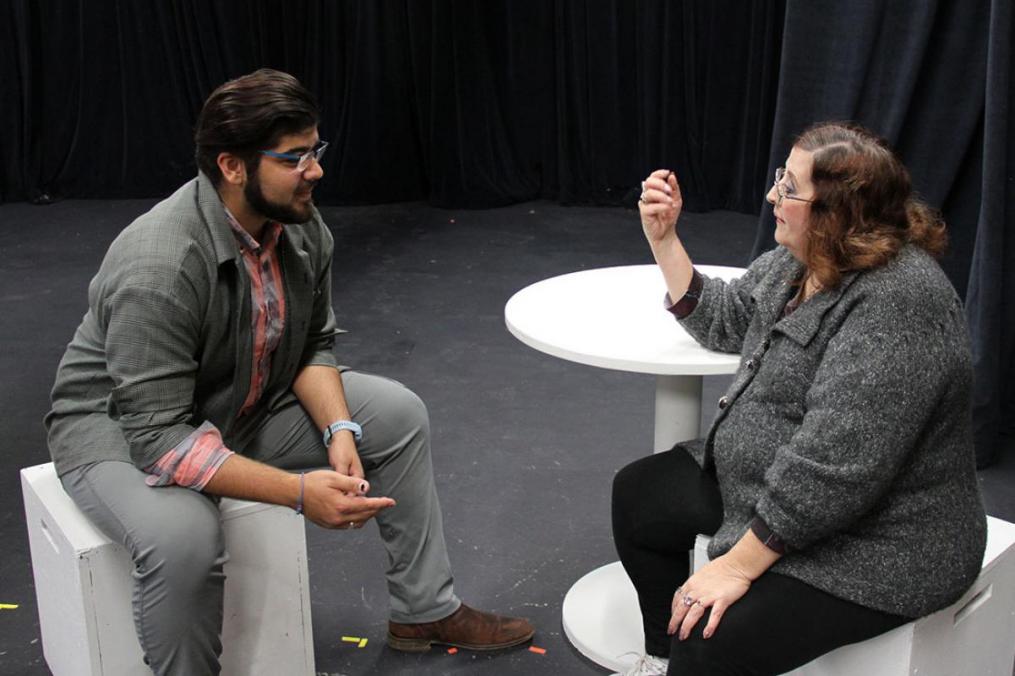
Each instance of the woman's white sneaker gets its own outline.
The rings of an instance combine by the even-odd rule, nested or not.
[[[616,673],[612,676],[665,676],[668,669],[668,659],[645,654],[640,656],[624,673]]]

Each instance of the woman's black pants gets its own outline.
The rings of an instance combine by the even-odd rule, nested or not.
[[[614,479],[612,505],[613,535],[620,558],[637,591],[644,627],[646,653],[670,659],[669,674],[692,674],[696,676],[782,674],[838,647],[867,639],[908,622],[909,618],[884,613],[846,601],[792,578],[770,572],[762,575],[742,598],[727,610],[713,637],[702,638],[707,612],[684,642],[666,634],[674,591],[689,578],[689,555],[698,534],[714,534],[722,520],[723,508],[717,482],[679,445],[672,450],[645,457],[623,468]]]

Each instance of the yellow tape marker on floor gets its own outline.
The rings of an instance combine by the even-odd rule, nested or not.
[[[14,604],[0,603],[0,610],[9,610],[18,609],[19,605],[18,604]]]
[[[356,643],[358,644],[358,648],[364,648],[367,644],[369,639],[365,638],[347,636],[342,636],[341,639],[343,642]]]

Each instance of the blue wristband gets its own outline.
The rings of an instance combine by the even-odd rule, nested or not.
[[[326,447],[330,446],[330,443],[334,434],[343,430],[348,430],[353,433],[355,441],[358,442],[362,439],[362,429],[360,425],[354,422],[347,420],[340,420],[329,424],[323,433],[323,440]]]

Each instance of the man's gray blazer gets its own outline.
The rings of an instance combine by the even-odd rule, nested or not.
[[[201,173],[124,229],[111,245],[88,291],[89,307],[60,364],[52,392],[52,409],[46,418],[51,454],[59,474],[84,464],[104,460],[129,460],[140,468],[148,467],[206,420],[217,426],[227,442],[250,385],[252,362],[250,284],[222,203],[211,181]],[[305,224],[285,225],[278,249],[286,296],[285,332],[273,358],[270,376],[258,407],[268,407],[287,394],[297,373],[307,364],[337,365],[331,350],[335,332],[330,273],[333,239],[317,213]]]

